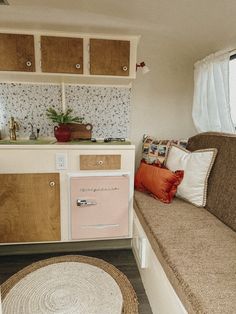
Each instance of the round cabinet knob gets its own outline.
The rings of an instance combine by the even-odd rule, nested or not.
[[[54,187],[55,186],[55,182],[54,181],[50,181],[49,184],[50,187]]]
[[[80,69],[81,67],[81,65],[79,63],[75,65],[76,69]]]
[[[98,160],[100,161],[97,161],[97,165],[102,166],[104,162],[102,160]]]
[[[128,69],[128,67],[127,66],[123,66],[123,68],[122,68],[125,73]]]
[[[27,67],[31,67],[32,66],[32,62],[31,61],[27,61],[26,64]]]

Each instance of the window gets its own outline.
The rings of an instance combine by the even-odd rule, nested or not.
[[[230,94],[230,98],[231,114],[234,125],[236,126],[236,54],[231,56],[229,66],[229,84]]]

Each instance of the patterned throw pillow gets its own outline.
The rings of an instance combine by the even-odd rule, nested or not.
[[[152,137],[153,136],[144,135],[143,138],[142,154],[142,158],[147,162],[145,163],[153,164],[151,163],[163,164],[166,159],[170,146],[173,144],[186,148],[187,144],[188,141],[186,139],[180,140],[163,140]]]

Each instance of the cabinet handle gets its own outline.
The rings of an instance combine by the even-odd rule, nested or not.
[[[100,160],[95,163],[100,166],[101,166],[105,163],[101,160]]]
[[[32,62],[31,61],[27,61],[26,64],[27,67],[31,67],[32,66]]]
[[[80,69],[81,67],[79,63],[75,65],[76,69]]]
[[[123,68],[122,68],[125,73],[128,69],[128,67],[127,66],[123,66]]]
[[[55,186],[55,182],[54,181],[50,181],[49,184],[50,187],[54,187]]]

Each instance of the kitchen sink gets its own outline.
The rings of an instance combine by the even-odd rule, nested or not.
[[[35,140],[23,139],[12,140],[6,139],[2,139],[4,140],[0,140],[0,145],[39,145],[52,144],[56,143],[56,139],[39,139]]]

